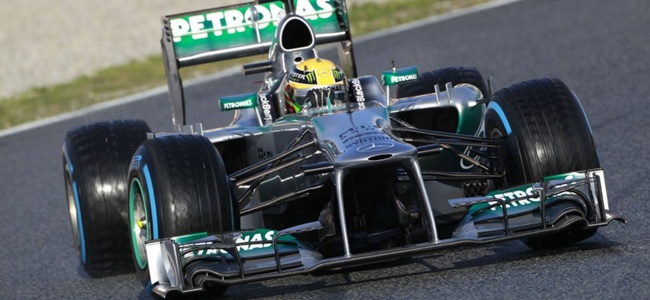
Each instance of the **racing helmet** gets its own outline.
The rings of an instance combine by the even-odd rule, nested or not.
[[[324,91],[329,94],[338,91],[344,91],[345,76],[340,67],[328,60],[319,58],[310,58],[296,65],[287,72],[287,84],[285,88],[285,100],[287,113],[297,113],[301,111],[305,105],[317,105],[317,103],[310,103],[309,99],[309,95],[313,94],[313,91]]]

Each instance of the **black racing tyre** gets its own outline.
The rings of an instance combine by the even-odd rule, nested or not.
[[[476,68],[470,67],[451,67],[443,68],[432,71],[422,72],[416,81],[404,83],[397,86],[396,91],[396,98],[409,97],[436,92],[434,85],[438,84],[441,92],[446,90],[445,84],[449,82],[453,85],[456,85],[462,83],[467,83],[476,86],[482,92],[484,97],[488,97],[487,87],[482,75]]]
[[[493,95],[486,114],[486,133],[490,137],[508,136],[500,149],[494,164],[496,169],[505,173],[505,180],[501,185],[505,188],[540,181],[545,176],[589,169],[599,168],[600,164],[590,126],[581,105],[573,92],[560,80],[547,78],[525,81],[500,90]],[[592,236],[596,232],[596,228],[587,228],[582,225],[557,234],[529,238],[522,241],[528,246],[535,249],[560,247],[569,245]]]
[[[575,243],[586,239],[594,235],[597,231],[597,227],[581,228],[579,224],[568,230],[559,233],[539,236],[522,239],[522,242],[528,246],[529,248],[538,250],[551,249],[570,246]]]
[[[147,137],[147,132],[151,131],[145,121],[135,120],[120,120],[103,122],[76,128],[68,132],[63,147],[63,163],[69,215],[75,244],[84,270],[92,277],[100,277],[133,271],[129,245],[127,199],[127,178],[129,162],[136,149]]]
[[[148,140],[141,145],[133,156],[129,173],[129,198],[128,202],[132,252],[136,273],[145,286],[151,287],[147,262],[147,254],[144,247],[145,241],[202,232],[215,233],[239,230],[239,210],[236,200],[231,197],[226,171],[221,156],[211,142],[203,136],[182,134],[166,136]],[[225,286],[216,293],[225,292]]]

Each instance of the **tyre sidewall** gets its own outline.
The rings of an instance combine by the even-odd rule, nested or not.
[[[146,133],[151,130],[143,120],[117,120],[97,123],[76,128],[68,132],[62,148],[64,175],[69,213],[75,247],[78,252],[83,269],[92,277],[100,277],[132,271],[129,256],[129,247],[126,243],[127,211],[123,206],[129,159],[139,144],[146,139]]]
[[[134,192],[132,189],[138,185],[141,188],[142,198],[146,214],[147,237],[150,239],[158,239],[164,236],[164,228],[161,228],[158,218],[154,218],[154,211],[151,207],[155,208],[155,215],[158,216],[159,210],[156,204],[156,195],[160,195],[156,183],[155,172],[151,169],[156,167],[152,160],[151,155],[147,147],[143,146],[139,147],[134,155],[130,165],[128,181],[129,183],[129,217],[130,239],[132,246],[132,256],[137,276],[144,286],[151,287],[150,277],[146,257],[140,257],[142,261],[138,261],[137,247],[134,240],[134,236],[137,224],[133,222],[137,220],[131,207],[135,205]]]
[[[519,137],[515,134],[512,134],[512,130],[507,120],[502,113],[496,113],[501,108],[496,102],[491,102],[486,113],[485,122],[486,133],[487,137],[495,139],[504,138],[503,142],[498,150],[496,157],[493,161],[493,166],[497,172],[506,174],[505,181],[500,187],[506,187],[514,185],[517,182],[525,182],[528,180],[524,171],[525,168],[523,155],[520,149]],[[519,179],[510,183],[508,178],[521,178]]]

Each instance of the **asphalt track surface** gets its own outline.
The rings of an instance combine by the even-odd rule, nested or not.
[[[356,52],[361,74],[378,74],[395,60],[400,67],[418,63],[421,70],[457,65],[477,66],[485,75],[494,76],[497,88],[527,79],[549,76],[563,79],[580,98],[591,124],[606,173],[611,209],[623,214],[630,220],[627,225],[616,223],[600,229],[594,237],[568,248],[550,251],[532,251],[518,241],[440,251],[395,262],[316,276],[302,276],[232,287],[223,298],[292,299],[301,298],[350,299],[404,298],[421,299],[553,299],[557,298],[650,299],[650,252],[648,232],[650,225],[650,182],[648,149],[650,145],[647,123],[650,115],[647,105],[650,92],[650,17],[650,2],[643,0],[584,0],[538,1],[527,0],[357,43]],[[61,164],[61,144],[67,129],[101,120],[120,118],[142,118],[156,131],[171,130],[166,95],[155,95],[146,99],[0,137],[0,299],[149,299],[133,274],[91,280],[82,270],[74,251],[68,222]],[[256,90],[258,78],[229,77],[193,86],[186,92],[194,109],[189,113],[193,121],[202,120],[207,127],[221,125],[229,118],[217,112],[217,96]]]

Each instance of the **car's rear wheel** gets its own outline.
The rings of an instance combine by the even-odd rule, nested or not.
[[[507,136],[495,162],[495,168],[505,173],[504,188],[540,181],[543,177],[552,175],[601,167],[589,124],[582,108],[576,96],[564,83],[557,79],[537,79],[519,83],[500,90],[493,95],[486,114],[486,132],[489,137]],[[582,224],[561,233],[528,238],[522,241],[528,246],[535,249],[566,246],[587,238],[595,234],[597,228],[587,228]]]
[[[422,72],[416,81],[404,83],[397,86],[396,93],[396,98],[409,97],[431,93],[435,92],[435,85],[438,85],[441,92],[446,90],[445,84],[450,83],[456,85],[462,83],[466,83],[474,85],[482,92],[484,97],[488,96],[487,87],[482,75],[476,68],[459,66],[461,67],[451,67],[443,68],[431,71]]]
[[[129,194],[128,204],[132,254],[138,276],[144,285],[150,285],[147,257],[145,246],[146,241],[202,232],[215,233],[235,230],[239,229],[239,210],[235,199],[231,197],[225,168],[220,155],[214,146],[207,138],[196,135],[171,135],[148,140],[138,149],[133,157],[129,174]],[[223,286],[210,291],[215,294],[221,294],[227,289]]]
[[[133,120],[120,120],[103,122],[76,128],[68,132],[63,147],[63,165],[69,215],[74,242],[84,269],[91,277],[99,277],[132,271],[132,262],[128,244],[127,221],[128,212],[125,206],[127,202],[127,177],[128,167],[131,157],[139,145],[146,139],[146,134],[151,131],[145,121]]]

